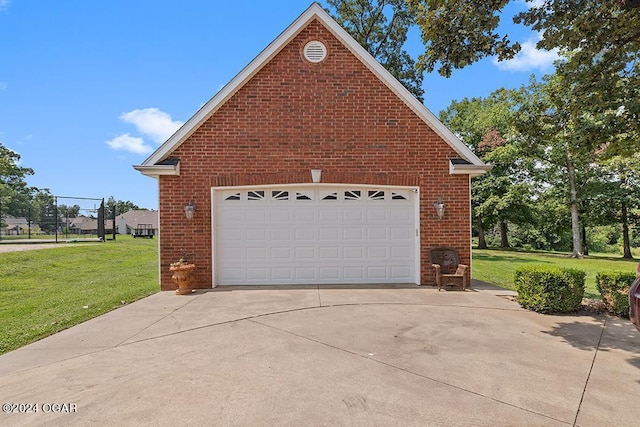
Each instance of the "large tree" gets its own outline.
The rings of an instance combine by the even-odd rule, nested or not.
[[[25,177],[34,174],[33,170],[19,165],[20,159],[20,155],[0,144],[0,227],[4,224],[2,217],[7,213],[12,215],[21,214],[28,208],[29,198],[29,194],[32,190],[26,184]]]
[[[623,257],[631,259],[633,256],[631,251],[630,226],[640,220],[638,216],[640,208],[640,153],[635,153],[630,156],[615,156],[602,161],[598,166],[598,179],[595,183],[590,209],[590,213],[599,225],[620,224],[622,229],[623,251]]]
[[[520,153],[514,126],[514,113],[517,96],[517,92],[501,89],[494,92],[487,98],[477,98],[455,101],[444,111],[440,115],[441,120],[451,129],[485,161],[494,167],[488,172],[472,180],[472,212],[475,228],[478,234],[478,248],[486,248],[485,231],[497,223],[500,234],[500,246],[505,248],[510,246],[508,238],[508,223],[519,224],[532,222],[531,193],[528,177],[529,162]]]
[[[339,24],[346,30],[419,100],[423,102],[422,73],[417,70],[415,62],[404,48],[410,26],[414,24],[413,17],[405,0],[327,0],[329,11]]]
[[[596,161],[596,152],[602,148],[603,134],[604,130],[597,119],[591,113],[581,111],[574,107],[580,103],[573,90],[573,83],[567,81],[565,76],[561,74],[543,77],[543,82],[532,80],[529,86],[523,89],[522,103],[519,110],[518,127],[529,155],[538,161],[537,174],[541,186],[550,186],[564,189],[565,199],[570,210],[573,245],[573,257],[580,257],[584,254],[581,235],[580,209],[585,188],[592,176]]]
[[[510,0],[461,1],[457,0],[407,0],[412,14],[420,29],[425,52],[419,57],[418,66],[420,70],[430,72],[436,69],[442,76],[450,77],[453,69],[463,68],[475,62],[484,57],[497,55],[499,59],[511,59],[520,49],[520,45],[510,41],[507,35],[502,36],[496,31],[500,21],[500,12]]]

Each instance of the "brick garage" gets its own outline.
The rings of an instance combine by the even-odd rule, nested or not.
[[[443,245],[457,248],[464,263],[471,263],[470,177],[486,171],[487,167],[315,3],[140,166],[135,166],[140,172],[159,179],[160,277],[162,290],[175,289],[168,266],[184,255],[197,264],[197,281],[200,288],[227,284],[280,283],[322,283],[389,283],[396,281],[433,285],[434,279],[428,257],[430,248]],[[187,222],[183,208],[191,201],[197,206],[194,218]],[[444,218],[438,219],[433,203],[440,198],[446,205]],[[335,230],[320,221],[333,215],[343,221]],[[342,254],[361,253],[361,264],[348,264]],[[286,243],[250,244],[259,235]],[[366,257],[369,248],[380,248],[381,261]],[[278,264],[275,253],[290,254],[289,263]],[[322,170],[320,182],[312,183],[311,170]],[[354,226],[350,221],[358,215],[372,218]],[[362,247],[341,239],[351,232]],[[276,224],[277,218],[289,218],[290,229]],[[318,259],[318,249],[328,257],[325,263]],[[294,217],[307,218],[307,224],[297,223]],[[331,245],[322,240],[323,232],[329,238]],[[290,235],[290,247],[285,246]]]

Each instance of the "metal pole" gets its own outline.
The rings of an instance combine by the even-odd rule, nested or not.
[[[58,210],[57,197],[58,196],[54,197],[54,222],[55,238],[55,242],[58,243]]]
[[[116,206],[114,203],[112,213],[112,233],[113,239],[115,242],[116,238]]]

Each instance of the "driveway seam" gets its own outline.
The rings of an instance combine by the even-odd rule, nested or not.
[[[569,425],[572,423],[529,409],[525,408],[470,390],[424,375],[396,365],[373,358],[367,357],[358,353],[312,338],[308,337],[267,324],[258,321],[254,319],[246,319],[250,322],[263,326],[309,341],[355,356],[359,358],[386,366],[433,382],[484,398],[492,401],[501,404],[549,419]]]
[[[582,393],[576,414],[573,424],[574,427],[577,426],[577,422],[580,412],[581,408],[586,392],[590,378],[600,347],[603,335],[606,328],[607,320],[605,316],[602,326],[600,335],[594,353],[589,371],[587,375]]]
[[[370,303],[347,303],[301,307],[290,309],[259,314],[207,324],[155,336],[134,341],[129,341],[134,337],[150,327],[175,313],[178,309],[175,310],[131,336],[131,337],[112,347],[104,347],[107,348],[113,348],[156,339],[211,327],[260,318],[275,315],[315,309],[323,309],[337,307],[362,306],[379,305],[425,306],[438,307],[470,308],[486,310],[513,311],[518,309],[513,309],[489,307],[475,307],[463,305],[416,303],[389,303],[372,302]],[[188,304],[184,304],[181,308]]]
[[[192,298],[187,301],[182,305],[174,309],[170,312],[153,322],[146,326],[127,338],[121,341],[112,348],[118,347],[122,345],[133,338],[156,324],[161,321],[173,315],[177,311],[182,309],[193,302],[202,297],[203,293],[195,296],[197,298]]]

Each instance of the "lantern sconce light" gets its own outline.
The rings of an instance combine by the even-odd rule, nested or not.
[[[434,207],[436,211],[438,218],[439,219],[443,219],[445,211],[445,206],[444,202],[440,199],[439,199],[434,203]]]
[[[196,211],[196,205],[192,202],[194,201],[190,201],[184,208],[185,213],[187,220],[192,220],[194,215],[195,209]]]

